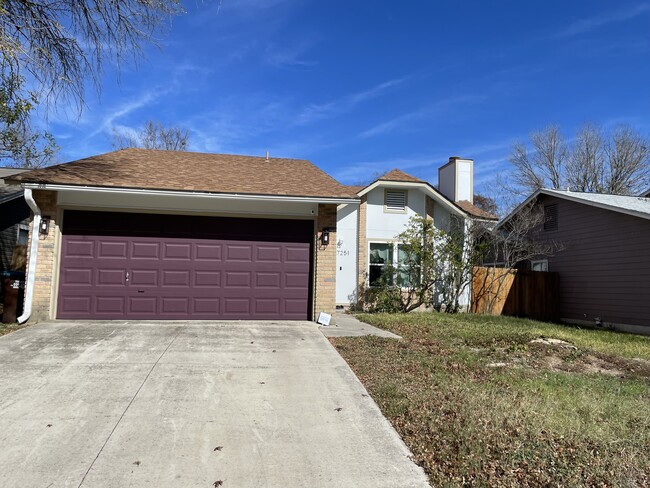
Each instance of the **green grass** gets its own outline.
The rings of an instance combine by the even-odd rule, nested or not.
[[[354,370],[413,452],[417,462],[425,468],[434,486],[607,486],[644,486],[650,484],[650,360],[650,338],[602,331],[586,330],[511,318],[427,313],[402,315],[361,315],[362,320],[402,335],[401,341],[372,337],[331,339],[333,343]],[[540,337],[563,339],[578,349],[529,342]]]

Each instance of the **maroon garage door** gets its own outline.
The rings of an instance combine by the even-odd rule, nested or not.
[[[199,217],[75,211],[67,210],[64,216],[57,317],[63,319],[279,319],[305,320],[309,318],[311,245],[314,221]]]

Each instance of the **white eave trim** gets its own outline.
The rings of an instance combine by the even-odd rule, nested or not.
[[[262,201],[309,203],[336,204],[360,204],[359,200],[354,198],[318,197],[287,196],[281,195],[264,195],[233,193],[217,193],[186,191],[160,190],[90,186],[62,185],[58,184],[23,183],[23,188],[28,189],[60,191],[72,191],[90,193],[128,194],[133,195],[150,195],[216,199],[233,200]]]
[[[437,202],[441,204],[458,215],[465,217],[472,217],[463,210],[458,207],[444,197],[428,183],[424,182],[404,182],[385,180],[378,180],[366,187],[357,194],[361,197],[376,188],[381,186],[385,187],[410,189],[410,188],[422,190],[425,193],[431,197]]]

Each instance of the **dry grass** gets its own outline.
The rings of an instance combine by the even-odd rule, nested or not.
[[[16,330],[18,330],[26,326],[27,325],[11,324],[0,323],[0,336],[7,334]]]
[[[586,331],[524,320],[463,315],[410,314],[361,316],[363,320],[404,336],[402,341],[372,337],[331,339],[333,343],[348,362],[413,452],[417,462],[426,469],[433,486],[650,486],[650,339],[598,331]],[[561,339],[570,343],[557,345],[529,342],[540,337]]]

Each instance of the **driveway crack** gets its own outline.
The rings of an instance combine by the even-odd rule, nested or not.
[[[170,342],[154,363],[150,369],[139,387],[127,405],[95,457],[79,483],[78,488],[81,488],[87,476],[91,470],[115,431],[121,422],[126,413],[134,401],[156,366],[172,345],[182,330],[182,327],[179,327],[178,330]]]

